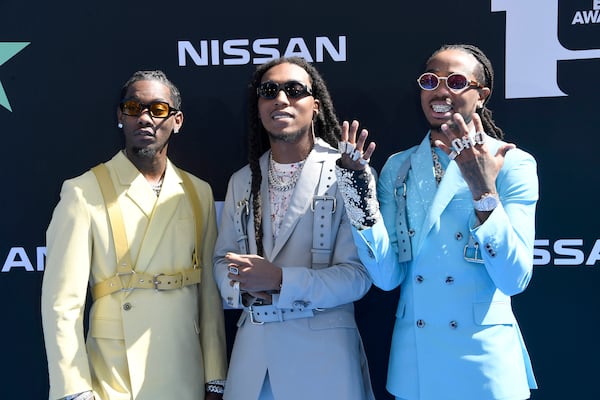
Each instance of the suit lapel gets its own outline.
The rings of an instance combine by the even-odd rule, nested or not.
[[[417,237],[416,244],[417,242],[416,252],[419,252],[428,234],[431,230],[440,220],[442,214],[452,200],[456,200],[457,196],[470,196],[471,194],[467,184],[456,162],[451,160],[447,167],[442,180],[437,190],[416,190],[423,196],[424,200],[423,205],[428,207],[425,212],[425,216]],[[487,137],[486,140],[492,154],[495,154],[501,142]],[[432,163],[430,155],[426,156],[427,151],[423,150],[418,152],[423,160],[429,157],[429,163]],[[428,203],[426,193],[433,193],[432,201]],[[420,146],[425,148],[424,144],[426,141],[429,148],[429,134]],[[430,184],[435,186],[435,180],[429,177]],[[425,179],[424,173],[419,179]],[[423,187],[429,188],[431,185],[424,185]],[[428,168],[420,168],[425,172]]]
[[[281,225],[278,236],[274,239],[274,246],[271,255],[271,259],[274,259],[288,241],[301,217],[306,214],[311,205],[312,200],[319,182],[324,161],[324,157],[322,152],[316,151],[322,146],[318,142],[307,158],[304,165],[294,191]]]
[[[121,151],[115,158],[116,166],[115,170],[118,177],[120,187],[116,190],[119,194],[125,191],[127,198],[142,211],[147,218],[150,217],[155,204],[155,198],[148,195],[152,190],[144,177],[130,161],[126,157]]]
[[[439,220],[441,215],[457,192],[466,186],[456,162],[451,161],[444,172],[444,176],[439,186],[436,187],[431,154],[431,148],[429,144],[429,134],[421,145],[416,156],[419,160],[416,166],[417,171],[421,171],[418,175],[418,181],[420,186],[418,191],[421,197],[422,206],[421,215],[424,215],[423,222],[417,234],[417,243],[416,252],[419,252],[428,234]],[[411,203],[413,207],[416,205]]]
[[[132,260],[135,270],[139,272],[145,271],[161,240],[167,226],[184,196],[181,180],[170,161],[168,160],[160,196],[157,198],[145,178],[123,154],[119,153],[115,158],[116,166],[115,170],[118,177],[118,193],[125,191],[126,198],[146,216],[145,223],[139,222],[132,230],[143,236],[137,255],[132,252]],[[122,206],[125,221],[127,225],[127,209]],[[133,244],[128,236],[129,246]]]
[[[269,261],[273,259],[269,256],[272,253],[274,244],[272,226],[270,196],[268,186],[268,168],[271,149],[260,158],[260,165],[262,177],[261,184],[262,214],[263,236],[263,245],[264,255],[268,257]]]
[[[167,161],[167,166],[160,194],[151,213],[148,226],[146,231],[144,237],[136,264],[136,270],[140,272],[146,270],[162,239],[164,234],[176,211],[185,197],[181,179],[170,162],[171,161]]]
[[[431,154],[431,148],[429,142],[429,136],[427,136],[414,153],[410,155],[411,159],[411,168],[409,174],[409,190],[413,189],[409,195],[413,197],[414,201],[411,201],[411,206],[420,208],[418,214],[425,215],[430,208],[437,190],[435,180],[433,174],[433,164]]]

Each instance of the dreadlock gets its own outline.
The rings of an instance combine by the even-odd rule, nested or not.
[[[445,44],[433,53],[428,62],[439,53],[446,50],[459,50],[474,56],[477,61],[479,66],[475,72],[478,81],[490,89],[490,94],[484,101],[483,108],[475,110],[481,118],[484,130],[489,135],[498,139],[503,139],[504,135],[503,130],[496,125],[492,117],[492,112],[486,105],[490,98],[493,90],[494,80],[494,74],[491,62],[481,49],[473,45],[465,44]]]
[[[324,80],[318,71],[304,59],[299,57],[282,57],[258,66],[248,87],[249,148],[248,159],[252,175],[251,192],[257,250],[258,255],[263,255],[262,202],[260,190],[262,178],[259,162],[261,155],[270,148],[270,144],[267,133],[259,118],[257,89],[261,82],[263,75],[274,66],[286,63],[298,65],[308,73],[312,90],[312,96],[320,102],[319,111],[313,119],[314,125],[314,135],[322,139],[336,149],[341,136],[341,128],[328,90]]]

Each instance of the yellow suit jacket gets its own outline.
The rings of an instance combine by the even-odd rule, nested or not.
[[[47,231],[47,259],[42,288],[42,317],[50,380],[50,400],[93,389],[98,400],[204,399],[204,382],[226,378],[226,351],[222,305],[212,273],[212,256],[216,235],[216,220],[212,190],[207,183],[195,177],[191,178],[201,203],[204,233],[201,253],[202,283],[174,290],[160,291],[145,289],[119,292],[99,298],[90,307],[87,340],[84,340],[84,315],[88,287],[116,275],[116,257],[112,234],[103,198],[95,175],[89,171],[80,176],[64,182],[59,200]],[[176,168],[168,161],[161,193],[157,198],[147,181],[120,151],[106,165],[113,181],[124,220],[132,260],[136,271],[152,274],[172,274],[192,267],[192,256],[195,244],[195,228],[191,204],[184,192],[181,179]]]

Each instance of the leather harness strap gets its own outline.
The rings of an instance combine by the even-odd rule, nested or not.
[[[329,266],[331,262],[331,254],[332,226],[333,216],[336,210],[335,184],[335,161],[323,161],[321,164],[321,170],[320,179],[315,194],[311,200],[310,208],[313,213],[313,224],[311,258],[311,268],[318,269]],[[238,245],[242,254],[247,254],[249,251],[248,236],[248,220],[250,216],[250,182],[245,191],[245,197],[241,200],[236,202],[236,207],[234,217]]]
[[[415,234],[413,229],[409,228],[407,214],[407,182],[409,171],[411,167],[411,159],[413,150],[407,150],[410,151],[398,170],[395,186],[395,196],[397,207],[396,219],[395,223],[398,248],[398,260],[400,263],[412,261],[411,237]],[[468,243],[464,246],[463,257],[467,262],[478,263],[484,263],[479,247],[479,243],[476,242],[472,234],[470,233]]]
[[[116,275],[97,284],[92,289],[92,295],[95,300],[104,296],[120,291],[129,291],[135,289],[154,289],[160,291],[164,290],[179,289],[185,286],[196,284],[201,282],[201,269],[188,269],[175,274],[157,274],[153,275],[142,272],[142,273],[133,271],[126,287],[123,284],[122,276]]]
[[[407,207],[406,203],[407,187],[406,183],[411,165],[411,158],[412,154],[409,154],[401,165],[398,171],[395,186],[395,190],[394,195],[396,200],[397,208],[396,218],[395,222],[398,248],[398,259],[400,263],[407,262],[412,259],[411,239],[412,233],[409,229],[407,215]]]
[[[335,162],[322,161],[320,178],[316,193],[313,197],[311,204],[311,209],[314,215],[313,222],[312,245],[312,268],[317,269],[329,266],[331,262],[331,255],[332,225],[333,215],[336,210],[336,199],[335,194],[330,196],[330,191],[335,180]]]
[[[112,231],[115,248],[117,265],[117,271],[114,276],[96,284],[91,289],[94,300],[119,291],[130,291],[134,289],[147,289],[164,290],[177,289],[190,285],[201,283],[201,271],[199,261],[199,254],[201,250],[202,236],[202,226],[200,201],[189,177],[184,171],[179,170],[183,183],[185,193],[189,195],[195,220],[196,242],[193,257],[193,267],[173,274],[152,274],[136,272],[132,263],[122,213],[118,203],[117,195],[107,167],[102,163],[91,169],[96,176],[104,199]]]

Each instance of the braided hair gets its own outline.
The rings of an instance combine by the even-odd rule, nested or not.
[[[432,54],[427,63],[440,52],[447,50],[459,50],[472,55],[478,62],[478,67],[475,72],[478,81],[490,89],[490,95],[483,101],[483,107],[476,110],[480,117],[482,122],[484,131],[489,135],[497,139],[503,139],[504,135],[503,130],[496,125],[492,117],[492,111],[486,105],[490,98],[493,90],[494,80],[494,74],[491,62],[481,49],[473,45],[467,44],[446,44],[441,47]]]
[[[316,68],[301,57],[282,57],[258,66],[248,87],[248,107],[249,129],[248,143],[249,145],[248,160],[252,175],[251,192],[257,250],[258,255],[263,255],[262,202],[260,191],[262,176],[259,163],[260,156],[271,147],[268,135],[259,118],[257,89],[261,82],[263,75],[273,67],[285,63],[294,64],[304,69],[309,76],[313,97],[318,100],[320,104],[319,111],[313,119],[315,137],[321,138],[336,149],[341,136],[341,128],[328,90],[324,80]]]
[[[182,98],[179,89],[169,80],[164,72],[160,70],[150,70],[148,71],[136,71],[121,88],[120,97],[120,101],[124,100],[125,97],[130,86],[136,82],[141,81],[157,81],[168,87],[170,91],[171,100],[173,103],[173,107],[177,109],[181,109]]]

